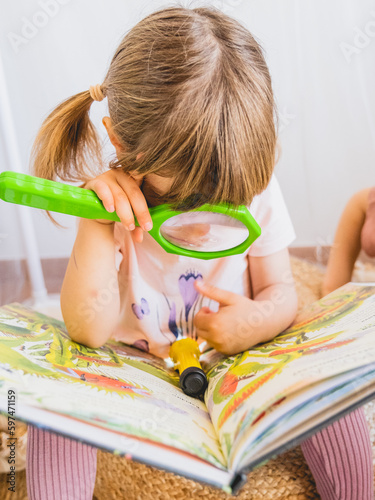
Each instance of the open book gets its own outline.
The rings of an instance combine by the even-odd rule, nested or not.
[[[179,387],[178,374],[165,361],[119,342],[109,341],[100,349],[91,349],[71,341],[62,322],[15,303],[0,308],[0,411],[6,414],[8,410],[8,389],[16,392],[15,413],[16,418],[144,463],[219,487],[234,494],[246,480],[247,472],[281,452],[292,447],[324,426],[375,396],[375,285],[350,283],[310,306],[295,325],[271,341],[236,356],[226,357],[212,349],[202,354],[201,361],[208,376],[209,384],[203,401],[186,396]]]

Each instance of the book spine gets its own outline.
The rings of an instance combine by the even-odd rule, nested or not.
[[[230,484],[231,492],[232,490],[232,495],[236,495],[242,487],[246,484],[247,480],[247,477],[245,473],[237,473]]]

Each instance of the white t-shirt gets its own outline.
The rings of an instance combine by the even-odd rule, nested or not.
[[[266,256],[277,252],[287,247],[296,237],[277,179],[273,176],[267,188],[259,195],[255,197],[249,209],[251,214],[261,227],[262,234],[246,251],[241,254],[215,259],[205,260],[167,253],[146,231],[142,243],[134,242],[131,232],[127,231],[119,221],[115,223],[114,234],[116,245],[116,267],[119,273],[119,280],[121,307],[120,320],[112,336],[116,340],[124,342],[164,358],[168,357],[170,345],[176,340],[177,336],[185,336],[194,329],[193,318],[201,307],[206,306],[214,311],[218,311],[218,304],[206,297],[200,296],[194,287],[194,282],[198,277],[215,286],[232,292],[250,297],[250,287],[248,267],[248,255],[254,257]]]

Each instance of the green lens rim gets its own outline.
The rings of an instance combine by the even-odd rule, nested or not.
[[[225,250],[210,252],[203,252],[181,248],[165,239],[160,232],[162,224],[167,220],[175,216],[187,212],[183,211],[172,210],[169,204],[160,205],[149,209],[153,222],[153,228],[148,232],[158,243],[161,246],[169,253],[207,260],[211,259],[224,257],[245,252],[248,247],[261,235],[261,228],[252,216],[247,208],[243,206],[236,208],[228,204],[205,204],[197,208],[188,210],[192,212],[205,211],[221,213],[235,218],[245,225],[249,232],[248,237],[240,244],[232,248]]]

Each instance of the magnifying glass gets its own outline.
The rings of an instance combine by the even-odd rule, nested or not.
[[[149,208],[154,227],[148,233],[169,253],[202,259],[212,259],[242,253],[261,235],[261,229],[245,206],[235,207],[223,203],[214,205],[208,204],[189,210],[173,210],[169,204],[165,204]],[[115,212],[108,212],[94,191],[21,173],[6,171],[0,174],[0,198],[5,201],[50,211],[68,214],[89,219],[104,219],[116,221],[121,221]],[[139,226],[138,222],[135,217],[135,225]]]

